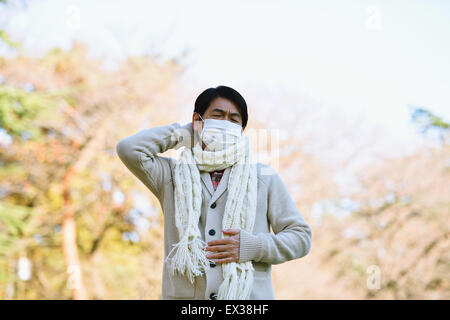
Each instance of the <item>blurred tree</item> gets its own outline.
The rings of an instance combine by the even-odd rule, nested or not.
[[[411,117],[412,121],[418,125],[422,133],[426,133],[432,130],[438,132],[441,142],[445,143],[449,137],[450,129],[450,123],[446,122],[439,116],[426,109],[422,108],[414,108],[411,112]]]
[[[115,155],[115,145],[123,137],[136,131],[136,127],[151,113],[153,121],[167,121],[167,117],[175,117],[177,113],[174,107],[174,79],[181,69],[173,63],[158,64],[150,57],[129,59],[116,72],[104,71],[99,60],[88,59],[84,45],[75,43],[71,51],[52,50],[42,58],[17,57],[0,59],[0,138],[0,215],[0,297],[8,299],[48,298],[52,299],[118,298],[133,298],[158,297],[159,274],[146,275],[145,271],[151,269],[162,255],[154,241],[161,238],[161,218],[156,199],[138,200],[139,189],[146,190],[123,167]],[[20,258],[30,259],[34,271],[28,281],[18,277]],[[92,286],[85,287],[84,276]],[[163,104],[165,109],[157,108]]]
[[[20,47],[19,43],[11,41],[11,40],[7,34],[4,30],[0,30],[0,39],[9,46],[13,48],[18,48]]]

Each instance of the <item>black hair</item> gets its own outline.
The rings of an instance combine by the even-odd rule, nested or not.
[[[231,88],[226,86],[221,85],[215,88],[209,88],[202,92],[197,98],[195,102],[195,107],[194,112],[198,112],[202,117],[204,113],[210,105],[213,100],[219,97],[227,99],[234,103],[240,112],[242,119],[242,127],[246,127],[248,119],[247,105],[245,99],[235,90]]]

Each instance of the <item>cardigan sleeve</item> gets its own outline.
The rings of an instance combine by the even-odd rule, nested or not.
[[[116,151],[120,159],[131,172],[142,182],[149,188],[151,192],[161,200],[163,195],[164,185],[166,181],[170,179],[171,175],[169,162],[170,158],[157,155],[172,148],[177,149],[183,146],[187,147],[192,144],[193,131],[191,122],[182,126],[177,122],[169,125],[153,127],[153,128],[142,130],[135,134],[119,141],[116,146]]]
[[[260,233],[255,235],[245,230],[240,230],[240,263],[251,260],[273,264],[278,264],[305,256],[310,251],[312,240],[312,234],[310,226],[306,223],[302,215],[298,210],[284,183],[278,173],[274,173],[271,178],[268,193],[268,218],[271,226],[274,233]]]

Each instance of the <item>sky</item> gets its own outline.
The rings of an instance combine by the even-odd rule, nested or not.
[[[28,54],[40,54],[55,46],[69,49],[74,38],[87,43],[93,56],[104,57],[104,67],[113,69],[128,56],[159,53],[161,61],[175,57],[185,50],[189,50],[189,55],[181,61],[188,66],[184,79],[193,88],[205,88],[221,84],[243,88],[250,85],[281,86],[314,99],[329,107],[353,115],[362,114],[375,123],[382,124],[393,138],[405,141],[413,140],[413,130],[409,122],[409,105],[425,107],[450,121],[450,1],[442,0],[427,1],[423,0],[369,1],[363,0],[319,1],[205,1],[71,0],[35,0],[29,2],[26,9],[14,4],[0,9],[0,28],[6,30],[13,40],[20,40]]]

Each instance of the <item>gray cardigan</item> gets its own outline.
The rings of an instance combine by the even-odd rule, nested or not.
[[[269,165],[257,162],[258,177],[256,218],[252,233],[240,230],[240,262],[252,261],[255,270],[253,288],[249,299],[274,299],[271,271],[271,264],[278,264],[305,256],[310,251],[312,239],[311,229],[302,216],[277,172]],[[118,142],[116,150],[121,160],[126,166],[159,200],[164,216],[164,257],[166,258],[172,247],[179,239],[175,223],[174,189],[173,178],[175,159],[158,155],[172,148],[177,149],[182,146],[189,147],[194,144],[188,135],[194,136],[190,122],[182,126],[178,123],[143,130]],[[170,277],[166,263],[164,263],[162,278],[162,299],[213,299],[223,279],[221,263],[211,268],[204,276],[196,277],[193,285],[186,277],[176,274]],[[230,168],[227,168],[215,192],[208,172],[201,172],[203,198],[199,226],[204,242],[222,238],[222,219],[227,197],[227,186]]]

